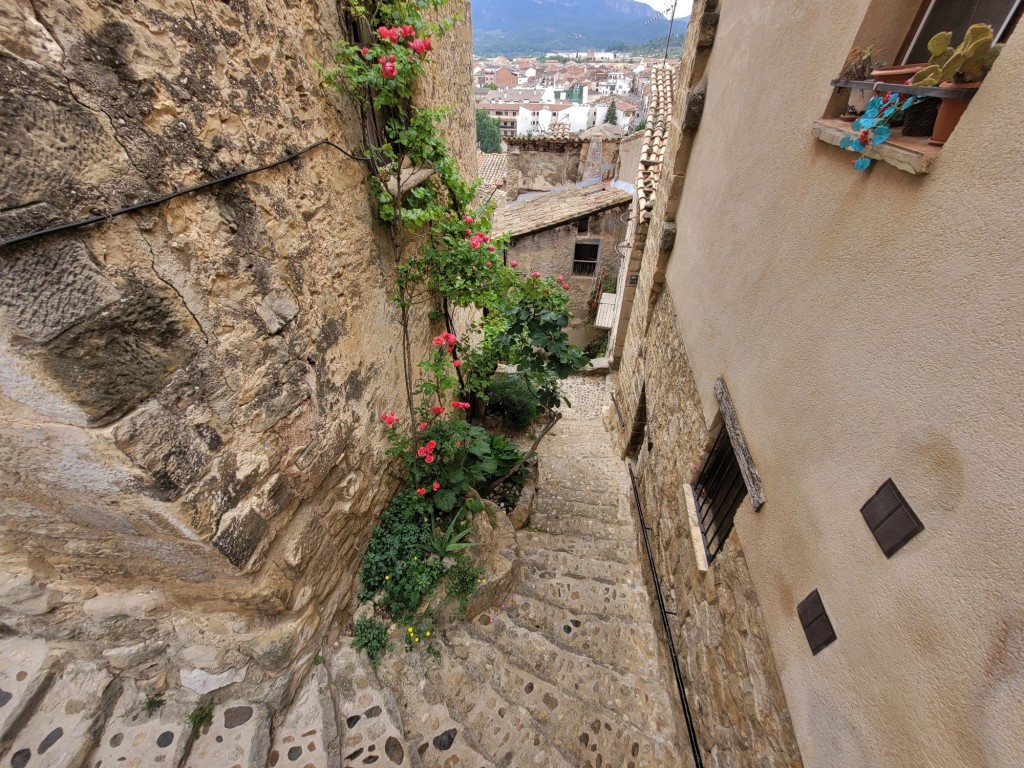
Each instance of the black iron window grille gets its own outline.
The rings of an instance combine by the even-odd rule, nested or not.
[[[723,425],[693,487],[697,515],[709,565],[722,549],[733,527],[734,517],[740,503],[747,494],[747,489],[737,462],[727,430]]]

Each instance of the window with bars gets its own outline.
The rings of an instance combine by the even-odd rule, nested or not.
[[[723,425],[716,439],[693,488],[698,520],[709,565],[722,549],[733,527],[734,516],[740,504],[747,494],[747,489],[727,431]]]
[[[576,242],[575,247],[572,268],[572,274],[576,276],[591,276],[595,275],[598,261],[599,243]]]

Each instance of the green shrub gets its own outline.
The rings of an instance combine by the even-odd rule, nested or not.
[[[393,646],[388,636],[387,627],[382,623],[372,618],[363,616],[356,620],[353,647],[366,652],[373,667],[378,667],[383,654]]]
[[[519,429],[529,426],[541,412],[540,402],[536,394],[524,379],[516,375],[498,375],[492,379],[488,388],[488,400],[490,409],[501,415],[509,426]]]
[[[484,568],[475,566],[473,560],[465,555],[457,555],[455,565],[446,573],[447,593],[447,598],[451,600],[457,600],[459,604],[460,615],[464,615],[467,609],[469,600],[475,592],[480,581],[485,572]]]

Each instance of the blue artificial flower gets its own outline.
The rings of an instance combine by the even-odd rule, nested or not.
[[[852,143],[850,147],[853,151],[862,152],[866,147],[861,143],[859,139],[855,139]]]
[[[863,114],[862,117],[870,119],[878,117],[879,113],[879,108],[867,108]]]
[[[853,131],[859,131],[863,129],[860,118],[852,122],[851,127]]]
[[[854,136],[848,135],[842,138],[839,144],[840,148],[846,149],[850,149],[854,140]]]
[[[876,96],[869,100],[866,105],[866,110],[876,109],[880,108],[883,102],[882,97]]]
[[[895,112],[897,108],[896,106],[889,106],[882,114],[883,118],[888,118],[892,116]]]
[[[881,122],[879,118],[872,118],[862,117],[859,121],[861,125],[861,129],[868,129],[873,128]]]
[[[863,171],[867,169],[871,164],[872,160],[866,157],[862,157],[855,161],[854,166],[857,171]]]
[[[877,145],[881,144],[887,140],[891,133],[891,129],[885,124],[874,129],[872,137],[870,141],[872,144]]]
[[[912,105],[915,101],[915,96],[909,96],[902,104],[902,109],[906,109]]]

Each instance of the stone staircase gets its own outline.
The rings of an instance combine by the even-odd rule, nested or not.
[[[657,642],[626,494],[626,478],[600,422],[601,378],[576,383],[578,403],[542,444],[541,476],[533,520],[516,535],[526,574],[503,606],[438,631],[432,651],[389,654],[378,674],[344,637],[301,681],[287,708],[279,709],[264,701],[200,696],[185,688],[168,689],[158,707],[131,678],[113,675],[103,661],[78,659],[71,646],[19,638],[0,639],[0,768],[333,768],[349,766],[436,768],[509,766],[529,768],[686,766],[671,700],[658,660]],[[189,719],[201,705],[210,707],[210,717],[195,736]]]

